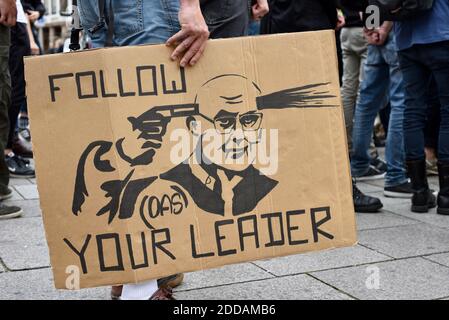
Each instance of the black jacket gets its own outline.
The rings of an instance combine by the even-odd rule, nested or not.
[[[363,23],[361,18],[359,14],[359,12],[363,12],[368,5],[368,0],[340,0],[341,5],[343,13],[345,17],[346,22],[345,27],[362,27]]]
[[[25,12],[32,11],[38,11],[40,15],[39,18],[40,18],[44,15],[46,10],[44,5],[41,0],[21,0],[22,5]]]
[[[261,33],[266,34],[290,32],[311,31],[329,29],[335,29],[337,22],[337,16],[338,0],[269,0],[270,9],[270,13],[262,19],[261,28]]]

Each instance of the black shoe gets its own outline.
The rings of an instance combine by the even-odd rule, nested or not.
[[[381,203],[380,199],[374,197],[368,196],[364,194],[356,187],[355,183],[353,183],[353,199],[355,211],[361,213],[374,213],[379,211],[383,206],[383,204]]]
[[[417,213],[426,213],[431,209],[436,207],[436,198],[432,191],[428,189],[426,190],[419,191],[414,193],[412,197],[412,202],[411,211]]]
[[[437,213],[443,215],[449,215],[449,162],[443,162],[439,161],[438,164],[439,182],[440,186],[440,190],[438,196],[438,204]]]
[[[357,181],[366,181],[380,179],[384,177],[385,175],[385,171],[381,171],[376,168],[372,166],[369,166],[369,168],[367,172],[363,175],[358,177],[355,177]]]
[[[384,190],[384,194],[386,197],[397,198],[404,198],[408,199],[412,198],[413,194],[412,184],[410,182],[406,182],[404,183],[396,186],[390,187],[385,187]]]
[[[182,282],[184,278],[184,274],[183,273],[179,273],[177,274],[171,275],[157,280],[158,286],[159,287],[169,287],[174,288],[180,285]]]
[[[430,208],[434,208],[436,205],[436,199],[431,190],[429,189],[426,172],[426,163],[424,158],[420,160],[407,160],[407,169],[411,180],[413,192],[412,201],[411,211],[418,213],[427,213]]]
[[[33,178],[35,177],[35,173],[34,169],[30,166],[30,162],[20,156],[10,153],[9,155],[5,156],[5,160],[9,170],[10,174],[11,177],[22,178]]]
[[[386,162],[379,157],[376,157],[370,161],[371,166],[372,166],[381,172],[386,172],[387,170],[387,166]]]
[[[21,216],[23,212],[21,208],[13,206],[8,206],[1,204],[0,205],[0,220],[5,219],[16,218]]]
[[[33,156],[32,146],[30,142],[25,139],[22,135],[18,134],[13,138],[12,143],[12,149],[13,153],[19,156],[25,157],[28,158],[32,158]]]
[[[0,185],[0,201],[8,199],[12,197],[12,190],[6,186],[2,185]]]

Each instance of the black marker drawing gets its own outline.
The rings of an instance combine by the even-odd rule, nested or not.
[[[263,111],[269,109],[280,110],[290,108],[333,108],[339,106],[327,103],[330,99],[335,97],[326,90],[327,83],[318,83],[284,90],[263,95],[259,87],[242,75],[232,74],[225,74],[213,78],[202,85],[198,92],[194,102],[190,104],[155,106],[137,117],[128,117],[132,130],[139,132],[138,141],[142,142],[140,154],[134,155],[128,154],[124,147],[125,137],[115,142],[107,141],[95,141],[89,144],[81,156],[78,164],[72,208],[73,215],[81,214],[83,205],[89,195],[85,180],[85,171],[88,159],[93,158],[93,166],[100,172],[112,172],[116,170],[104,156],[115,149],[120,159],[130,165],[130,171],[123,180],[106,181],[101,186],[108,203],[98,211],[97,215],[109,214],[109,224],[116,218],[129,219],[137,210],[148,228],[153,229],[150,219],[168,212],[176,214],[189,205],[186,194],[189,194],[194,204],[206,212],[222,216],[229,211],[235,216],[250,212],[275,188],[279,182],[262,174],[250,161],[228,164],[203,161],[197,162],[185,161],[158,176],[134,178],[135,167],[148,165],[152,163],[157,150],[161,148],[168,125],[173,118],[185,118],[187,127],[192,135],[199,136],[198,143],[190,158],[202,157],[203,143],[201,127],[213,128],[216,135],[226,137],[216,152],[221,154],[224,159],[240,159],[247,156],[249,152],[258,143],[259,134],[244,135],[249,132],[258,132],[263,126]],[[153,195],[148,193],[148,187],[156,186],[158,180],[171,184],[164,196],[165,200],[158,202]],[[135,203],[142,192],[144,196],[141,203]],[[204,100],[213,105],[203,109]],[[229,199],[224,199],[230,195],[234,195]],[[236,130],[237,126],[243,130]]]

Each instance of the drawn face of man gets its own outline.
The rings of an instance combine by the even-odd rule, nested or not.
[[[263,117],[262,113],[257,110],[256,103],[256,98],[260,93],[257,87],[250,81],[240,76],[229,75],[220,77],[210,81],[201,88],[197,96],[196,102],[199,104],[201,116],[194,119],[201,122],[201,126],[197,127],[197,134],[201,135],[201,141],[203,152],[210,149],[212,144],[214,147],[213,151],[214,155],[212,161],[220,167],[234,171],[242,171],[249,167],[254,161],[256,150],[256,144],[259,142]],[[205,103],[210,104],[206,107],[202,107]],[[190,129],[195,135],[195,130]],[[204,155],[208,157],[207,151]]]

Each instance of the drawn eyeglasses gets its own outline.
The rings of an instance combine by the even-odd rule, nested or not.
[[[237,129],[237,119],[241,126],[243,131],[256,131],[260,129],[263,117],[263,113],[248,113],[240,115],[234,116],[229,115],[217,117],[213,120],[203,115],[200,115],[210,122],[214,124],[215,129],[222,134],[228,134]]]

